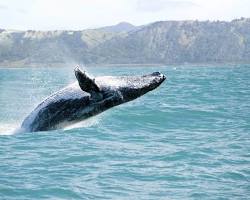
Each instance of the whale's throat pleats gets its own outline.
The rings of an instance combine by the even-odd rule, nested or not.
[[[73,71],[75,71],[75,75],[78,81],[80,88],[84,91],[90,93],[99,93],[100,91],[100,90],[98,86],[95,82],[95,80],[90,78],[85,72],[82,72],[78,67]]]

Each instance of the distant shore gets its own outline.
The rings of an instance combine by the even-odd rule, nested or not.
[[[200,66],[217,65],[230,65],[250,63],[250,40],[248,39],[250,34],[250,18],[240,18],[229,22],[223,21],[200,21],[196,20],[170,21],[158,21],[141,26],[135,26],[124,23],[109,27],[104,27],[97,29],[91,29],[74,31],[70,30],[50,31],[34,31],[36,30],[19,31],[0,29],[0,45],[1,49],[0,58],[0,66],[12,67],[63,67],[74,64],[90,66],[147,66],[186,65]]]

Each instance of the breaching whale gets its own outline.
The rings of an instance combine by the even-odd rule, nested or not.
[[[163,74],[156,72],[147,75],[137,76],[104,76],[93,79],[85,72],[81,71],[79,67],[74,70],[77,81],[74,83],[64,88],[49,96],[36,107],[24,120],[21,125],[22,132],[31,132],[52,130],[64,127],[83,120],[100,113],[110,108],[127,102],[133,100],[158,87],[166,78]]]

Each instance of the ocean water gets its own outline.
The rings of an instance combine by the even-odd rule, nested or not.
[[[123,67],[118,66],[110,67],[95,67],[87,69],[93,75],[102,75],[141,74],[160,71],[167,76],[167,80],[157,89],[136,100],[111,109],[101,114],[74,126],[60,130],[45,132],[14,134],[15,130],[27,114],[45,97],[70,83],[75,81],[73,67],[57,68],[28,68],[16,69],[0,68],[0,199],[134,199],[250,199],[250,66],[244,65],[236,66],[203,66]]]

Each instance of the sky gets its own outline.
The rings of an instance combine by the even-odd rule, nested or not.
[[[27,30],[80,30],[90,28],[94,28],[116,24],[120,22],[128,22],[137,25],[147,24],[155,21],[176,20],[222,20],[229,21],[233,19],[243,17],[247,18],[250,17],[250,0],[0,0],[0,28],[8,29]]]

